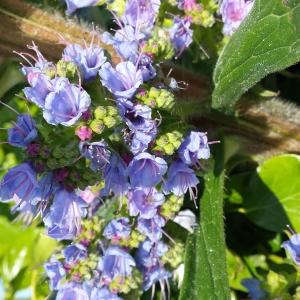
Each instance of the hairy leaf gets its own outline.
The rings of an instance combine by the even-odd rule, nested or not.
[[[225,47],[219,59],[216,67],[214,76],[215,88],[213,95],[213,108],[222,109],[228,112],[232,112],[235,104],[243,93],[268,74],[285,68],[300,61],[300,2],[297,0],[256,0],[252,11],[233,36]]]
[[[223,221],[223,193],[224,173],[215,175],[216,170],[210,170],[205,177],[205,183],[204,194],[200,201],[200,222],[199,227],[193,235],[188,238],[186,251],[185,266],[185,274],[180,296],[179,300],[191,300],[195,299],[204,300],[216,299],[221,300],[229,299],[229,292],[227,274]]]

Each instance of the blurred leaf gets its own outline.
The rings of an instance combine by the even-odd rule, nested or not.
[[[179,299],[182,300],[188,300],[201,299],[206,300],[215,299],[222,300],[229,299],[229,292],[227,272],[223,222],[223,194],[224,172],[215,174],[216,170],[209,170],[205,176],[205,183],[204,194],[200,201],[200,222],[199,227],[193,235],[188,238],[185,259],[185,272],[184,279]]]
[[[251,278],[253,276],[252,275],[249,270],[239,256],[235,255],[232,252],[228,251],[227,254],[227,258],[228,270],[230,287],[237,290],[246,291],[246,289],[241,283],[242,280],[247,278]]]
[[[258,168],[256,173],[250,175],[248,183],[245,187],[243,194],[246,213],[249,218],[257,225],[272,231],[281,232],[287,224],[291,224],[297,231],[300,231],[299,205],[300,203],[300,186],[299,182],[300,174],[300,156],[292,155],[282,155],[270,159],[266,161]]]
[[[57,242],[42,234],[42,229],[31,226],[27,228],[16,223],[12,223],[3,217],[0,217],[0,276],[6,284],[10,286],[12,295],[19,290],[31,287],[32,291],[39,290],[37,286],[43,273],[43,263],[46,261],[57,246]],[[46,294],[44,291],[43,298]]]
[[[252,11],[233,36],[225,47],[219,58],[214,75],[215,89],[213,95],[213,107],[228,112],[232,112],[235,104],[243,93],[268,74],[285,68],[294,64],[300,60],[300,4],[298,0],[257,0]]]

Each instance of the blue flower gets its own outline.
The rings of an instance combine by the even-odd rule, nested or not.
[[[110,151],[108,149],[107,144],[103,141],[99,141],[101,142],[95,142],[91,143],[85,142],[81,142],[79,145],[80,152],[83,156],[91,161],[91,169],[95,171],[103,170],[107,164],[109,164],[110,155],[111,155]]]
[[[26,114],[22,114],[18,116],[18,121],[14,125],[14,127],[9,129],[8,132],[8,143],[16,147],[24,148],[32,142],[37,139],[38,135],[35,122],[31,117],[31,116]]]
[[[32,168],[30,164],[26,163],[22,163],[22,164],[10,169],[3,179],[0,184],[0,202],[6,202],[14,199],[15,194],[20,200],[20,202],[27,202],[31,199],[31,195],[34,190],[38,184],[35,171]]]
[[[125,193],[128,189],[129,184],[128,181],[127,168],[123,160],[117,156],[118,155],[113,154],[110,159],[109,164],[107,164],[104,170],[105,188],[106,192],[108,193],[112,192],[116,195],[121,195]]]
[[[179,156],[181,160],[185,163],[189,165],[197,165],[199,159],[208,159],[210,156],[210,151],[207,137],[206,133],[192,131],[185,139],[179,148],[178,151]]]
[[[143,280],[144,278],[143,285],[143,290],[147,291],[149,289],[157,282],[162,282],[160,281],[167,280],[170,276],[171,278],[171,273],[166,270],[165,268],[158,265],[154,267],[153,268],[144,270],[143,275]]]
[[[47,61],[37,47],[33,41],[31,45],[27,45],[28,49],[33,51],[34,52],[36,57],[29,53],[16,53],[19,54],[28,64],[29,62],[29,66],[24,66],[22,63],[22,71],[25,76],[26,76],[28,81],[31,86],[32,82],[36,76],[36,75],[45,72],[46,70],[53,69],[55,65],[51,62]],[[34,63],[30,62],[31,59],[33,59]]]
[[[154,217],[157,213],[158,207],[162,205],[164,201],[164,194],[160,193],[154,188],[138,188],[134,190],[129,192],[128,193],[128,207],[130,216],[135,216],[139,215],[142,218],[146,219],[150,219]]]
[[[197,191],[197,185],[199,181],[195,174],[196,173],[185,164],[179,160],[173,162],[168,171],[167,178],[163,188],[166,193],[172,192],[177,196],[181,196],[185,194],[189,190],[191,198],[195,200],[196,196],[193,190]]]
[[[182,19],[178,17],[175,17],[173,21],[173,25],[171,29],[169,30],[171,41],[175,50],[177,57],[181,55],[184,50],[192,43],[193,30],[191,28],[190,30],[191,22],[189,18]]]
[[[155,68],[154,68],[152,63],[153,63],[152,59],[147,55],[146,54],[142,54],[139,60],[138,68],[142,71],[143,79],[144,82],[151,80],[156,77],[157,74]]]
[[[132,187],[152,187],[156,185],[161,182],[162,176],[166,173],[167,169],[167,164],[162,158],[153,156],[151,154],[143,152],[139,154],[133,158],[128,167],[128,172],[130,180]]]
[[[139,86],[143,83],[143,79],[142,72],[136,68],[136,66],[132,62],[126,61],[128,62],[122,62],[117,65],[115,69],[108,62],[103,65],[99,72],[101,79],[102,84],[116,97],[126,98],[128,99],[132,98]]]
[[[46,121],[50,124],[56,125],[61,124],[65,126],[71,126],[75,124],[79,119],[83,113],[87,111],[91,103],[91,99],[87,92],[80,88],[70,83],[68,79],[64,78],[59,78],[54,85],[54,91],[49,93],[45,101],[45,105],[43,115]]]
[[[74,44],[70,44],[64,49],[63,56],[63,60],[74,62],[78,66],[81,73],[84,81],[88,81],[93,79],[96,77],[101,66],[105,63],[106,59],[103,49],[97,46],[90,45],[90,46],[83,49],[80,45]]]
[[[68,283],[64,285],[61,289],[59,289],[55,299],[58,300],[90,300],[89,293],[84,287],[82,284],[75,282],[68,282]]]
[[[289,240],[284,242],[282,245],[283,248],[288,252],[295,264],[300,266],[300,234],[293,234]]]
[[[152,131],[147,132],[139,131],[135,131],[133,134],[131,143],[130,148],[131,152],[136,155],[137,154],[143,152],[145,152],[148,148],[150,143],[153,141],[157,134],[157,129],[153,121],[153,126]]]
[[[78,261],[86,258],[88,254],[87,255],[87,250],[85,246],[77,243],[78,244],[73,244],[68,246],[65,248],[64,248],[63,252],[65,259],[65,261],[69,264],[74,264],[78,262]]]
[[[108,288],[104,287],[100,288],[93,288],[91,294],[90,300],[123,300],[115,294],[111,292],[110,291]]]
[[[35,206],[36,214],[44,212],[49,204],[50,199],[59,187],[57,183],[54,179],[54,177],[53,173],[49,172],[50,173],[46,173],[39,179],[38,184],[34,190],[33,191],[30,197],[30,204]]]
[[[47,215],[45,216],[44,221],[49,236],[58,240],[68,240],[72,239],[77,236],[80,230],[81,217],[84,215],[86,204],[82,199],[75,194],[67,191],[63,189],[56,192],[53,201],[53,203]]]
[[[242,285],[245,286],[248,290],[249,295],[251,300],[261,300],[266,299],[267,295],[267,294],[261,287],[261,283],[259,280],[252,278],[250,279],[246,279],[242,280]]]
[[[161,239],[162,235],[162,228],[165,224],[166,222],[164,218],[156,214],[153,218],[149,219],[144,219],[140,217],[139,216],[138,221],[137,228],[140,233],[148,237],[151,241],[156,242]]]
[[[132,268],[135,267],[135,262],[131,255],[121,248],[117,246],[110,246],[106,251],[104,255],[101,263],[100,268],[102,272],[103,279],[106,284],[113,280],[117,277],[121,276],[122,277],[126,277],[130,276],[132,272]]]
[[[112,45],[119,55],[125,60],[129,60],[135,62],[138,57],[139,43],[146,36],[136,29],[129,25],[126,25],[120,29],[115,32],[114,36],[107,32],[102,35],[102,39],[104,43]]]
[[[103,234],[104,237],[113,241],[113,242],[118,241],[123,238],[128,238],[131,232],[131,229],[128,218],[123,217],[121,218],[113,219],[112,221],[108,223],[104,229]]]
[[[156,17],[158,13],[160,5],[160,0],[127,0],[126,3],[124,16],[122,17],[122,21],[126,24],[128,24],[136,28],[142,32],[150,33],[152,29],[155,22]]]
[[[160,241],[156,242],[151,241],[150,239],[146,239],[145,241],[141,243],[136,253],[135,258],[137,262],[138,267],[142,269],[142,270],[151,268],[159,264],[160,260],[161,257],[165,255],[168,250],[168,246],[164,243]]]
[[[29,82],[31,86],[32,87],[27,87],[23,89],[26,98],[41,108],[44,109],[45,105],[45,101],[48,94],[52,91],[53,91],[53,81],[50,80],[49,77],[39,72],[35,72],[37,73],[31,73],[30,81]]]
[[[139,104],[134,104],[131,102],[125,99],[118,99],[118,107],[121,115],[123,119],[124,120],[131,131],[135,131],[150,132],[155,127],[155,123],[151,118],[151,108],[145,105]]]
[[[100,1],[98,0],[65,0],[65,1],[67,5],[67,14],[71,14],[78,9],[81,8],[92,6],[94,6]]]
[[[66,273],[66,272],[61,262],[59,261],[54,257],[52,257],[44,266],[45,270],[50,281],[50,286],[52,290],[56,290],[60,288],[61,284],[61,280],[65,277]]]

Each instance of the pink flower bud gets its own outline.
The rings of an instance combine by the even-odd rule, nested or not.
[[[75,134],[79,137],[81,141],[84,141],[90,139],[92,136],[92,130],[86,126],[82,126],[82,127],[77,128]]]

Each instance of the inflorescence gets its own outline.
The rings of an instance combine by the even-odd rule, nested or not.
[[[40,111],[34,118],[28,114],[18,114],[16,121],[8,131],[8,144],[24,149],[24,161],[8,171],[0,184],[0,198],[2,202],[15,201],[14,209],[28,222],[36,218],[42,220],[49,236],[60,241],[69,241],[68,245],[54,254],[45,266],[51,289],[57,292],[56,299],[118,299],[136,289],[148,290],[160,282],[162,294],[168,293],[168,281],[172,271],[182,263],[183,245],[173,240],[164,229],[167,222],[173,219],[180,210],[187,191],[196,205],[198,180],[195,171],[201,167],[199,161],[210,157],[209,144],[206,133],[190,130],[181,125],[170,130],[160,130],[174,111],[176,90],[178,85],[173,77],[169,86],[159,67],[160,62],[180,56],[192,41],[191,24],[205,19],[202,6],[194,1],[171,1],[186,13],[183,17],[176,16],[158,22],[160,0],[127,0],[122,11],[113,12],[118,28],[112,33],[103,33],[102,40],[113,47],[118,56],[119,62],[112,62],[109,55],[101,48],[94,32],[91,43],[83,46],[67,42],[60,61],[53,63],[44,58],[34,43],[27,48],[33,53],[19,53],[27,64],[21,68],[29,84],[23,91],[28,103],[38,106]],[[69,13],[82,6],[75,1],[66,1]],[[96,1],[84,1],[84,6],[100,4]],[[229,10],[224,3],[222,9]]]

